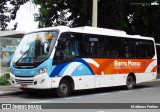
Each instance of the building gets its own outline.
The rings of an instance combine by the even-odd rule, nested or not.
[[[0,31],[0,77],[3,73],[4,74],[9,72],[9,65],[12,58],[14,52],[19,43],[23,36],[24,36],[25,32],[17,31]]]

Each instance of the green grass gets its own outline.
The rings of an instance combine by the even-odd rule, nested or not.
[[[11,78],[5,76],[1,76],[0,79],[0,86],[3,85],[10,85],[9,79]]]

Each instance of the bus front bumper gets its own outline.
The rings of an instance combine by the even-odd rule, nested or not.
[[[47,73],[46,73],[32,77],[17,77],[11,73],[10,74],[10,81],[12,86],[20,88],[24,88],[35,89],[50,89],[51,87],[51,79],[49,78]]]

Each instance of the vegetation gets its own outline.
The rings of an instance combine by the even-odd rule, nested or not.
[[[160,0],[98,0],[98,27],[115,29],[119,30],[123,30],[130,34],[146,36],[150,36],[155,38],[156,42],[160,42],[160,37],[159,39],[160,34]],[[87,26],[91,26],[92,20],[92,4],[93,0],[32,0],[33,4],[40,5],[39,13],[34,15],[35,17],[35,21],[39,21],[39,27],[47,27],[61,25],[66,25],[72,27]],[[15,19],[17,11],[21,5],[31,0],[1,0],[0,7],[0,16],[1,30],[5,30],[7,26],[8,22]],[[8,3],[12,5],[12,8],[8,7]],[[15,24],[14,29],[16,29],[17,25],[18,24]],[[5,13],[9,13],[9,15],[4,15]],[[155,5],[154,3],[158,3],[159,5]]]
[[[160,37],[159,39],[160,33],[160,5],[154,5],[150,3],[160,3],[160,0],[99,0],[98,5],[99,9],[98,10],[98,27],[109,28],[114,29],[123,30],[130,34],[133,34],[145,36],[150,36],[155,38],[157,42],[160,42]],[[94,0],[34,0],[34,3],[41,6],[39,10],[39,14],[35,14],[35,20],[39,22],[39,27],[46,27],[60,25],[65,25],[73,27],[82,26],[91,26],[92,12],[92,1]]]
[[[14,20],[16,18],[16,14],[20,7],[20,6],[29,1],[30,0],[1,0],[0,5],[0,30],[6,30],[7,27],[9,22],[12,20]],[[11,30],[15,30],[16,28],[18,23],[15,23],[14,28]]]
[[[1,76],[0,79],[0,85],[9,85],[10,84],[9,79],[10,79],[9,76],[4,77],[6,76]]]

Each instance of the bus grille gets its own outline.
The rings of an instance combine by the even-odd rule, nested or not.
[[[17,85],[18,84],[22,84],[33,85],[34,81],[35,80],[25,80],[15,79]]]

